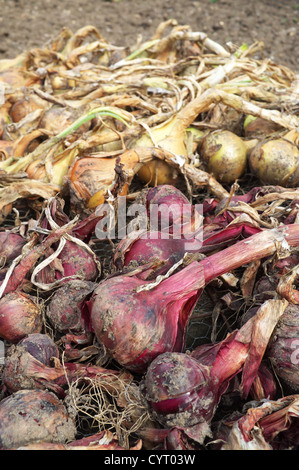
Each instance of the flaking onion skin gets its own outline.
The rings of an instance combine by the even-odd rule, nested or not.
[[[257,144],[250,153],[249,158],[249,165],[251,172],[261,180],[264,184],[279,185],[285,187],[296,187],[299,183],[299,150],[295,144],[283,138],[276,139],[266,140]]]
[[[0,262],[2,267],[11,263],[15,258],[21,254],[23,246],[26,244],[26,239],[19,234],[6,231],[2,231],[4,232],[0,232]]]

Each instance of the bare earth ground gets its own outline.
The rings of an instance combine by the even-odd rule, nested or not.
[[[134,46],[141,34],[143,40],[149,39],[160,22],[172,18],[182,25],[189,25],[193,31],[204,31],[209,37],[223,45],[229,41],[239,46],[245,42],[251,44],[256,40],[265,42],[265,56],[282,65],[286,65],[296,72],[299,71],[298,25],[299,21],[299,0],[196,0],[174,0],[170,1],[158,0],[105,0],[97,0],[82,2],[77,0],[0,0],[0,59],[14,57],[22,51],[35,47],[41,47],[58,34],[65,25],[74,32],[78,29],[89,24],[97,27],[101,34],[112,44],[120,46]]]

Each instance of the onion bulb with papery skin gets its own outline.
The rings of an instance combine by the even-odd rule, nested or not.
[[[169,428],[176,426],[193,426],[204,420],[208,421],[213,415],[218,396],[214,393],[212,385],[209,388],[210,372],[210,368],[202,364],[194,358],[184,353],[167,352],[157,357],[150,365],[146,373],[143,387],[145,396],[153,412],[154,417],[163,425]]]
[[[265,184],[278,185],[286,187],[296,187],[299,183],[299,151],[296,145],[288,140],[283,138],[277,138],[260,142],[253,148],[249,155],[249,165],[252,172],[257,177]]]
[[[75,241],[67,240],[63,249],[57,258],[59,261],[60,265],[53,263],[51,263],[43,268],[38,274],[37,272],[36,280],[45,284],[49,284],[58,280],[63,280],[63,278],[72,277],[79,277],[83,280],[88,281],[94,281],[99,275],[101,270],[100,263],[95,255],[90,252],[83,246],[78,245]]]
[[[165,184],[177,184],[179,181],[179,174],[176,169],[171,166],[165,162],[160,160],[154,159],[153,161],[143,164],[140,169],[137,173],[138,178],[144,183],[153,186]]]
[[[1,298],[0,303],[0,337],[15,344],[27,335],[33,333],[40,333],[42,329],[42,318],[41,309],[33,299],[34,298],[20,291],[8,293]]]
[[[105,347],[111,356],[122,365],[134,371],[143,372],[151,361],[160,354],[168,351],[181,352],[185,341],[186,328],[194,307],[205,285],[219,276],[250,262],[267,257],[276,251],[277,237],[283,233],[290,246],[298,246],[299,242],[298,226],[294,224],[257,233],[201,260],[192,262],[181,270],[158,282],[144,281],[134,276],[120,274],[103,280],[94,291],[90,300],[86,304],[89,310],[91,325],[98,339]]]
[[[181,351],[184,345],[185,337],[185,332],[189,318],[198,298],[202,280],[195,273],[191,264],[183,270],[166,279],[150,290],[138,290],[151,282],[142,280],[134,276],[120,275],[106,279],[100,283],[93,293],[92,297],[86,304],[90,313],[91,325],[99,342],[104,345],[110,355],[121,365],[134,372],[143,373],[151,361],[161,353],[174,350]]]
[[[215,178],[223,183],[230,184],[242,176],[247,166],[247,147],[240,137],[228,130],[217,130],[210,133],[203,138],[200,148],[200,155],[209,173],[213,174]]]
[[[8,264],[21,254],[23,246],[26,244],[26,239],[20,235],[16,233],[8,232],[0,232],[0,263],[2,267]]]
[[[59,358],[59,352],[58,348],[52,339],[46,334],[36,333],[29,335],[20,341],[15,345],[11,345],[7,352],[2,374],[2,380],[9,393],[12,393],[22,389],[44,389],[45,387],[38,374],[28,374],[28,367],[32,358],[34,358],[42,364],[48,367],[52,366],[54,358]]]
[[[5,398],[0,403],[0,449],[9,449],[18,448],[24,445],[38,441],[65,443],[74,440],[76,433],[76,428],[74,420],[69,416],[63,403],[60,399],[51,392],[39,390],[21,390]]]
[[[173,352],[166,352],[154,359],[148,367],[141,388],[155,419],[167,428],[177,427],[186,434],[199,442],[204,439],[206,430],[205,424],[209,425],[214,415],[221,396],[227,391],[230,381],[242,371],[240,390],[242,397],[246,399],[254,381],[258,375],[260,363],[272,332],[287,306],[287,301],[271,300],[262,305],[254,317],[250,318],[240,329],[228,334],[222,341],[211,344],[204,344],[196,347],[190,354]],[[269,312],[274,316],[269,319]]]
[[[49,320],[55,329],[56,330],[63,333],[72,332],[80,332],[85,331],[85,325],[81,310],[80,305],[85,299],[95,288],[96,284],[92,282],[80,280],[73,280],[63,284],[58,290],[53,293],[46,309],[46,315]]]
[[[14,102],[10,109],[9,114],[13,122],[17,123],[30,113],[31,113],[37,109],[44,109],[48,105],[47,101],[43,100],[36,94],[33,93],[28,96],[25,96],[19,99]]]
[[[198,228],[198,224],[201,219],[196,212],[194,207],[183,193],[179,189],[172,185],[164,184],[149,189],[145,194],[145,204],[151,230],[156,230],[165,231],[178,234],[182,232],[186,233],[193,232]]]
[[[299,393],[299,305],[289,304],[276,327],[270,341],[267,356],[270,360],[276,374],[281,379],[291,388],[294,393]]]

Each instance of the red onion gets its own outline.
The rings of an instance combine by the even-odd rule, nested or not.
[[[60,397],[65,397],[65,391],[72,382],[79,379],[92,378],[99,376],[105,377],[107,384],[111,383],[113,387],[114,380],[119,376],[121,372],[87,364],[66,362],[62,365],[59,359],[59,352],[57,346],[49,336],[45,334],[32,334],[22,340],[17,344],[10,347],[6,356],[3,370],[2,379],[7,391],[12,393],[22,389],[47,389],[53,392]],[[122,373],[122,379],[129,382],[131,379],[131,374],[127,373]]]
[[[274,331],[269,346],[267,353],[267,357],[269,358],[277,376],[286,384],[289,386],[294,393],[299,393],[299,305],[289,304]]]
[[[45,253],[45,257],[49,259],[50,261],[43,269],[36,268],[35,280],[35,284],[40,287],[47,288],[46,284],[52,284],[64,278],[76,277],[88,281],[94,281],[99,275],[101,271],[100,263],[96,255],[87,244],[82,239],[89,239],[95,228],[96,223],[103,216],[97,216],[94,214],[86,220],[79,223],[74,223],[70,233],[65,234],[64,245],[61,247],[61,240],[49,247]],[[48,201],[48,206],[46,207],[44,216],[40,221],[40,226],[44,229],[59,230],[70,223],[68,216],[63,212],[64,200],[53,198]],[[54,250],[58,250],[57,256],[54,255]],[[51,261],[50,256],[55,258]]]
[[[0,301],[0,337],[13,343],[16,343],[27,335],[33,333],[37,333],[41,332],[42,326],[42,319],[41,310],[35,301],[33,297],[20,291],[17,291],[6,294]]]
[[[186,251],[186,243],[188,243],[189,252],[192,252],[191,246],[193,245],[197,248],[196,252],[199,247],[196,239],[193,239],[188,242],[182,238],[179,239],[173,238],[171,233],[167,239],[163,238],[162,232],[145,232],[144,235],[139,234],[135,237],[129,236],[121,240],[116,247],[113,262],[116,268],[120,271],[127,267],[134,267],[148,265],[149,272],[143,270],[139,277],[146,279],[148,274],[155,272],[155,276],[166,273],[169,269],[181,259]]]
[[[145,191],[145,201],[148,214],[150,214],[151,206],[155,204],[155,205],[159,206],[162,204],[169,206],[173,205],[178,210],[178,214],[170,214],[170,222],[181,216],[183,209],[184,205],[190,205],[190,202],[186,196],[177,188],[171,185],[164,185],[159,185],[155,187],[149,189]]]
[[[180,271],[161,281],[152,284],[148,281],[143,281],[135,276],[125,275],[120,275],[108,278],[100,283],[87,303],[90,313],[92,327],[98,339],[117,362],[135,372],[143,372],[151,361],[161,353],[169,351],[181,352],[184,345],[186,328],[193,309],[203,288],[213,279],[245,264],[268,256],[276,251],[278,240],[286,242],[291,246],[297,246],[299,242],[299,233],[298,226],[292,225],[272,230],[263,231],[237,243],[198,262],[194,262]]]
[[[26,244],[26,240],[20,235],[16,233],[8,232],[0,232],[0,262],[1,266],[9,265],[15,258],[21,254],[23,246]]]
[[[176,238],[171,234],[165,239],[162,232],[147,232],[138,234],[134,237],[129,235],[120,241],[116,248],[113,261],[117,269],[121,270],[131,264],[132,267],[140,266],[149,264],[149,272],[155,271],[155,275],[164,274],[187,253],[197,253],[208,254],[224,248],[241,238],[246,238],[262,230],[247,223],[237,223],[223,229],[207,226],[192,236]],[[146,273],[142,272],[141,277],[146,279]]]
[[[152,230],[166,231],[168,233],[180,234],[182,231],[184,234],[194,232],[194,230],[200,226],[200,218],[198,219],[195,206],[193,206],[184,194],[176,187],[169,185],[161,185],[150,189],[145,192],[145,201],[144,201],[151,229]]]
[[[135,277],[125,276],[116,276],[101,282],[95,290],[91,298],[87,303],[90,313],[92,326],[98,339],[118,362],[130,370],[141,372],[145,370],[149,362],[162,352],[175,349],[179,351],[183,348],[186,325],[190,314],[198,298],[201,282],[194,277],[194,266],[190,266],[168,279],[166,279],[150,291],[136,291],[147,282]]]
[[[9,393],[12,393],[22,389],[45,389],[44,383],[43,383],[38,376],[30,375],[28,372],[33,358],[40,363],[48,367],[53,366],[53,358],[59,359],[59,352],[57,347],[50,337],[45,334],[39,334],[38,333],[29,335],[17,344],[10,347],[5,358],[2,376],[2,380]]]
[[[177,426],[181,427],[192,426],[201,422],[210,420],[214,413],[215,406],[218,401],[217,390],[211,381],[210,368],[202,364],[194,358],[184,353],[170,352],[166,352],[154,359],[146,372],[144,384],[144,394],[153,412],[154,418],[164,426],[170,428]]]
[[[236,330],[219,343],[199,346],[190,355],[185,353],[165,352],[153,360],[147,369],[142,387],[143,392],[155,419],[166,428],[176,427],[184,432],[188,436],[201,444],[208,433],[208,426],[214,415],[221,397],[227,389],[230,381],[235,375],[242,371],[242,377],[240,388],[242,395],[246,398],[254,381],[257,377],[263,355],[272,332],[278,320],[282,315],[287,303],[283,301],[269,300],[261,307],[255,316],[248,321],[240,330]],[[272,318],[268,318],[271,312]]]
[[[74,420],[69,416],[61,400],[56,396],[50,392],[38,390],[21,390],[0,401],[0,449],[13,449],[37,441],[42,441],[64,443],[74,440],[76,433],[76,428]]]
[[[52,325],[57,331],[62,333],[75,332],[84,332],[86,329],[84,318],[82,314],[81,304],[86,298],[92,292],[97,285],[93,282],[77,280],[73,280],[64,283],[62,286],[57,289],[51,297],[46,309],[46,315]]]
[[[62,279],[63,277],[74,276],[79,277],[87,281],[95,281],[99,274],[99,266],[95,259],[95,254],[94,256],[83,247],[79,246],[75,243],[67,240],[64,248],[58,257],[61,262],[63,270],[63,275],[59,270],[55,270],[55,279]]]
[[[51,232],[41,243],[37,234],[27,243],[27,248],[26,253],[14,268],[8,279],[6,278],[2,280],[0,289],[1,291],[1,296],[20,288],[28,281],[27,276],[34,267],[35,263],[45,254],[54,243],[58,241],[74,227],[75,223],[74,220],[68,224]]]

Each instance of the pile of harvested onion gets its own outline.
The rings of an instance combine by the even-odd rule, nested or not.
[[[0,61],[0,84],[4,91],[4,102],[0,112],[0,354],[0,449],[192,450],[291,449],[299,448],[299,269],[299,112],[295,73],[262,57],[262,43],[237,48],[223,47],[199,32],[170,20],[161,24],[151,40],[128,49],[111,45],[92,25],[73,33],[66,28],[44,48],[29,50],[12,60]],[[134,207],[143,212],[144,227],[132,231]],[[106,211],[115,215],[117,234],[111,230]],[[103,240],[99,236],[99,227],[105,227]]]

